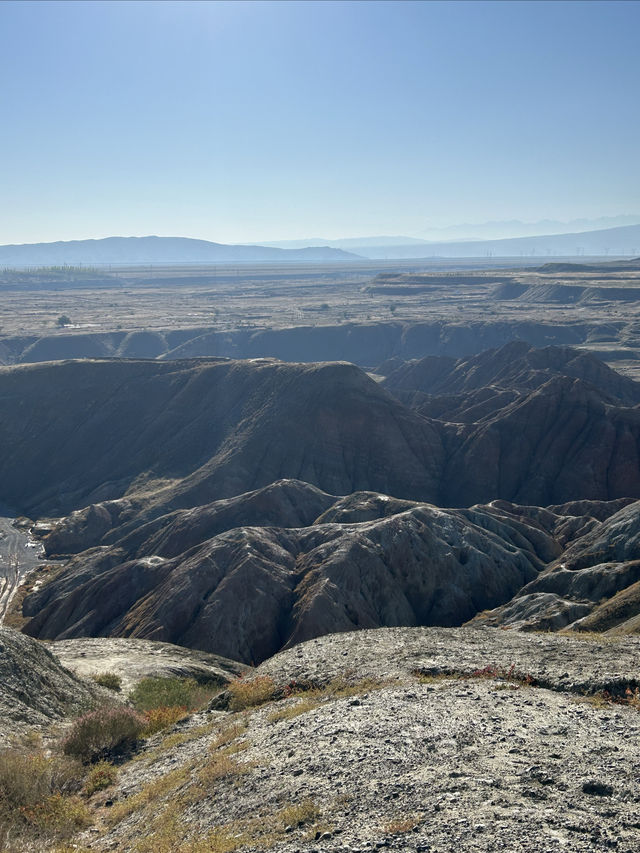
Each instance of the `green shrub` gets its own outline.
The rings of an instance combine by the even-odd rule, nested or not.
[[[104,672],[92,676],[92,680],[101,686],[102,686],[117,692],[121,691],[122,680],[120,676],[113,672]]]
[[[116,706],[101,709],[84,715],[75,721],[70,732],[63,742],[63,749],[66,754],[74,756],[85,762],[89,762],[105,756],[123,751],[137,740],[145,729],[146,719],[134,710],[125,706]]]
[[[150,677],[141,680],[134,689],[129,698],[134,707],[142,713],[161,708],[183,708],[190,712],[202,709],[219,689],[216,684],[200,684],[193,678],[159,677]]]
[[[105,789],[116,782],[118,773],[116,768],[110,763],[106,761],[99,761],[90,770],[86,778],[84,786],[84,791],[85,795],[90,796],[97,791]]]

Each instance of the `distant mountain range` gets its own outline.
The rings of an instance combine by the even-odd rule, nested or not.
[[[516,237],[537,236],[572,233],[607,229],[617,227],[640,224],[640,215],[618,215],[614,216],[599,217],[594,219],[581,218],[565,221],[546,219],[533,222],[524,222],[516,219],[510,220],[492,221],[481,223],[466,223],[437,228],[426,228],[413,236],[432,242],[505,239]]]
[[[395,259],[445,257],[461,258],[494,256],[498,257],[545,256],[593,256],[640,255],[640,225],[635,224],[597,230],[533,236],[523,236],[489,240],[429,241],[403,236],[391,237],[387,236],[321,241],[325,245],[350,251],[367,259]],[[285,241],[272,245],[295,247],[299,244],[313,245],[314,241],[310,239],[305,241]]]
[[[344,262],[368,259],[449,258],[521,257],[598,256],[640,256],[640,224],[591,231],[489,240],[428,242],[408,237],[389,237],[350,238],[325,242],[321,245],[308,245],[314,241],[286,241],[279,245],[231,245],[180,237],[112,237],[101,239],[0,246],[0,267],[20,267],[66,265],[107,265],[186,264],[295,262]]]
[[[12,267],[92,264],[96,265],[115,264],[127,265],[162,264],[196,264],[248,262],[328,261],[357,260],[357,255],[335,247],[320,246],[297,249],[287,249],[249,245],[231,245],[180,237],[149,237],[112,237],[100,239],[0,246],[0,266]]]

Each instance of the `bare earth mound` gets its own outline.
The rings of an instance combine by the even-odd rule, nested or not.
[[[126,696],[141,679],[150,677],[171,678],[193,678],[200,682],[215,683],[224,686],[238,676],[247,672],[249,668],[225,658],[164,643],[133,639],[113,638],[83,638],[52,643],[48,647],[62,665],[84,679],[107,672],[118,674],[121,679],[122,696]]]

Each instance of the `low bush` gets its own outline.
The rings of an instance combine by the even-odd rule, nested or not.
[[[158,708],[154,708],[144,713],[146,723],[143,735],[147,737],[170,727],[189,715],[185,706],[163,706]]]
[[[33,751],[17,748],[8,748],[0,751],[0,850],[9,839],[57,839],[67,837],[90,824],[88,813],[77,794],[82,784],[83,769],[79,762],[57,754],[47,755],[41,750]]]
[[[213,683],[201,684],[192,678],[160,677],[149,677],[141,680],[135,687],[130,696],[130,701],[139,712],[146,712],[161,708],[181,707],[190,712],[200,710],[207,705],[214,694],[219,691],[218,685]]]
[[[52,793],[75,793],[80,789],[84,772],[80,764],[72,759],[65,756],[56,755],[46,756],[42,750],[30,751],[18,748],[7,748],[0,751],[0,803],[11,808],[17,809],[39,803]]]
[[[88,762],[121,752],[132,745],[143,734],[146,724],[145,718],[133,709],[123,706],[113,706],[88,713],[78,718],[74,723],[70,732],[63,742],[63,751],[68,755],[74,756],[84,762]]]
[[[32,828],[46,835],[57,837],[69,837],[78,831],[91,825],[92,820],[88,809],[78,796],[66,796],[56,793],[30,808],[23,809],[22,813]]]
[[[274,680],[269,676],[260,676],[253,678],[247,678],[240,676],[229,685],[228,690],[230,694],[229,709],[235,711],[264,704],[276,698],[278,693]]]
[[[86,777],[83,790],[86,796],[90,796],[94,793],[109,787],[116,782],[118,773],[116,768],[110,763],[105,761],[98,761],[91,769]]]
[[[121,691],[122,680],[120,676],[113,672],[104,672],[92,676],[92,680],[101,686],[102,686],[117,692]]]

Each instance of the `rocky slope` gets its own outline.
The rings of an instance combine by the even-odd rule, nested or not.
[[[289,361],[306,361],[345,360],[370,368],[390,358],[419,359],[431,355],[459,358],[521,340],[537,347],[588,345],[603,339],[609,341],[614,348],[621,343],[637,348],[638,340],[637,321],[632,317],[614,320],[605,324],[601,319],[569,319],[563,322],[541,319],[519,320],[466,317],[462,319],[426,319],[420,322],[394,321],[313,325],[268,329],[240,328],[224,332],[214,326],[183,328],[161,328],[153,332],[115,330],[106,332],[65,332],[57,334],[23,334],[0,338],[0,364],[45,362],[54,359],[110,357],[180,359],[198,357],[225,357],[237,359],[272,357]]]
[[[500,498],[521,503],[543,505],[579,499],[601,500],[640,496],[640,413],[629,403],[639,398],[636,384],[617,375],[595,360],[569,351],[525,352],[513,377],[507,368],[515,362],[513,346],[488,355],[482,371],[477,360],[451,367],[453,387],[472,387],[474,382],[495,382],[474,391],[473,422],[467,410],[463,423],[447,423],[447,405],[439,406],[437,421],[409,408],[352,364],[287,364],[271,361],[193,360],[167,363],[147,361],[84,361],[0,369],[0,438],[13,452],[0,460],[1,500],[28,515],[61,515],[94,503],[128,498],[128,505],[106,507],[136,517],[136,525],[178,508],[192,508],[258,488],[284,477],[303,480],[333,495],[368,489],[407,499],[459,507]],[[529,367],[552,362],[555,367]]]
[[[266,496],[262,491],[207,507],[162,517],[113,542],[76,555],[56,578],[24,600],[25,632],[48,639],[106,635],[162,640],[204,650],[249,663],[258,663],[282,648],[331,632],[394,625],[458,625],[485,609],[505,605],[522,590],[546,577],[546,567],[560,560],[567,545],[604,527],[625,501],[543,509],[498,502],[465,510],[443,510],[430,505],[400,501],[376,493],[360,493],[336,499],[300,483],[285,481],[270,486],[271,510],[261,523],[254,509]],[[304,528],[295,525],[305,504],[292,516],[288,499],[293,495],[310,498],[313,511],[325,510]],[[628,572],[593,587],[596,595],[613,594],[634,574]],[[232,526],[242,512],[253,520],[253,526]],[[574,621],[566,616],[554,628]],[[117,530],[111,530],[103,540],[117,536]],[[278,520],[276,507],[281,506],[283,514]]]
[[[44,645],[16,631],[0,626],[0,746],[6,745],[10,736],[20,734],[35,726],[46,726],[67,716],[78,713],[99,699],[99,688],[76,677],[58,661]]]
[[[576,631],[605,631],[615,633],[639,632],[640,626],[640,502],[634,502],[598,523],[584,529],[583,534],[574,539],[557,559],[531,582],[525,585],[513,599],[497,609],[477,617],[474,622],[490,625],[506,625],[527,630],[552,630],[569,626]]]
[[[450,395],[479,390],[491,386],[522,391],[535,390],[557,375],[576,378],[596,386],[602,394],[623,405],[635,405],[640,403],[640,386],[635,382],[619,374],[590,353],[567,347],[549,346],[537,349],[523,341],[516,341],[499,348],[485,351],[477,355],[456,360],[452,358],[432,356],[397,364],[386,376],[384,385],[392,391],[418,391],[431,395]]]
[[[83,361],[0,369],[0,440],[13,451],[0,461],[3,501],[28,514],[62,514],[100,500],[119,498],[126,493],[157,493],[146,501],[164,510],[195,506],[266,485],[283,476],[296,477],[338,495],[366,487],[411,498],[437,497],[443,457],[441,433],[428,421],[404,407],[357,368],[348,364],[293,365],[269,361],[236,362],[210,360],[181,362]]]
[[[424,504],[397,514],[356,524],[319,524],[304,528],[235,528],[209,539],[174,558],[154,554],[129,561],[118,545],[75,558],[63,574],[24,601],[23,612],[32,617],[23,630],[32,635],[50,639],[95,635],[129,636],[168,641],[221,654],[248,663],[260,662],[283,647],[324,633],[385,625],[458,624],[482,609],[504,602],[535,576],[554,551],[553,537],[481,508],[464,511],[444,511]]]
[[[92,849],[126,851],[153,849],[250,849],[264,846],[288,853],[317,850],[350,853],[389,848],[393,850],[546,853],[562,848],[582,853],[608,850],[635,853],[640,829],[636,805],[640,793],[635,766],[635,740],[640,731],[637,708],[584,698],[605,686],[634,684],[640,639],[596,643],[563,637],[488,630],[390,629],[322,637],[282,653],[261,666],[257,673],[280,686],[313,682],[316,690],[242,712],[201,715],[180,731],[178,746],[153,744],[150,751],[122,769],[118,785],[96,798],[98,825],[84,839]]]

